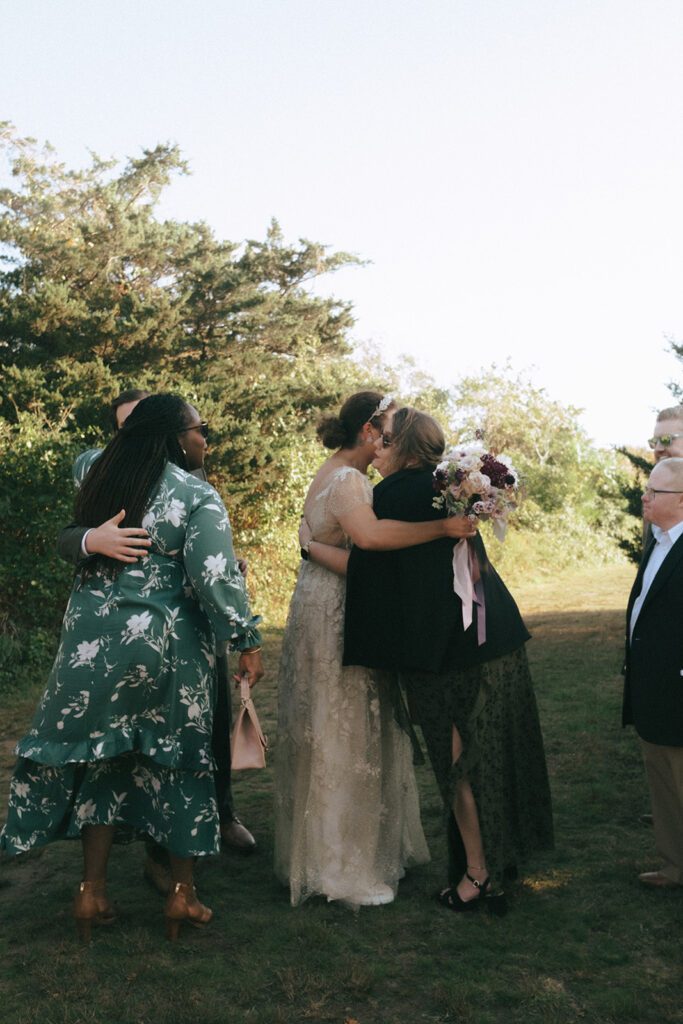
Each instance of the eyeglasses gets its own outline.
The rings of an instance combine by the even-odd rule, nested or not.
[[[177,432],[180,433],[184,433],[196,429],[200,429],[202,436],[206,439],[208,439],[209,433],[209,426],[207,421],[201,421],[200,423],[191,425]]]
[[[659,442],[664,447],[670,447],[675,438],[683,437],[683,433],[674,433],[672,434],[664,434],[660,436],[656,436],[649,439],[648,442],[649,447],[654,450]]]
[[[683,490],[671,490],[657,489],[647,486],[643,490],[643,495],[653,496],[664,493],[667,494],[678,494],[683,493]]]
[[[380,438],[381,444],[383,448],[387,448],[391,446],[392,442],[392,436],[383,432],[382,431]]]

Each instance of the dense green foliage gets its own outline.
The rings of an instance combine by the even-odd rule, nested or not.
[[[256,540],[273,531],[273,503],[285,510],[298,500],[297,472],[320,409],[336,404],[344,391],[361,385],[361,371],[349,358],[348,330],[353,322],[349,304],[313,294],[309,282],[357,260],[303,239],[287,245],[276,222],[270,224],[265,241],[240,244],[217,241],[208,225],[156,220],[155,203],[173,175],[187,170],[175,147],[158,146],[122,167],[94,156],[88,169],[73,172],[4,124],[0,137],[11,166],[14,187],[0,190],[0,425],[4,448],[0,494],[6,525],[0,550],[0,611],[4,621],[53,629],[61,616],[70,571],[53,556],[57,527],[71,518],[70,467],[73,456],[85,447],[105,443],[110,433],[109,404],[118,393],[130,387],[176,391],[192,402],[211,423],[211,456],[206,468],[228,504],[239,540]],[[277,545],[267,545],[268,556],[279,562]]]
[[[106,443],[111,431],[109,404],[116,395],[130,387],[176,391],[194,404],[212,428],[207,470],[229,508],[238,552],[251,560],[250,586],[255,608],[271,621],[281,622],[299,562],[295,528],[307,486],[325,452],[313,438],[319,413],[338,407],[342,395],[370,385],[433,413],[446,427],[449,441],[466,440],[482,426],[492,449],[508,451],[525,477],[527,499],[503,549],[493,544],[494,555],[513,575],[577,561],[614,558],[623,528],[617,484],[624,471],[614,455],[594,450],[577,424],[577,410],[560,405],[508,367],[461,380],[454,389],[437,383],[407,359],[388,367],[373,351],[354,352],[348,338],[353,321],[350,303],[322,296],[310,286],[316,278],[361,261],[305,239],[289,245],[273,220],[263,241],[220,242],[207,225],[157,220],[155,207],[165,185],[187,169],[176,147],[162,144],[121,166],[93,155],[89,168],[72,171],[7,124],[0,126],[0,148],[9,162],[12,186],[0,189],[0,432],[0,499],[5,525],[0,542],[0,666],[21,673],[45,646],[53,645],[73,571],[54,554],[55,533],[71,518],[70,466],[81,449]]]

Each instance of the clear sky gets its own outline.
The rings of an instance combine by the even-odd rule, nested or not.
[[[367,268],[342,271],[318,287],[355,303],[357,341],[374,340],[390,359],[405,351],[445,384],[495,362],[524,370],[556,400],[586,408],[581,421],[599,443],[641,443],[652,433],[653,409],[671,403],[666,381],[683,379],[683,368],[668,351],[667,337],[683,342],[683,2],[677,0],[242,0],[0,0],[0,118],[12,121],[23,134],[49,140],[68,164],[83,165],[91,148],[101,156],[126,156],[166,140],[178,142],[194,173],[171,186],[161,212],[179,219],[208,221],[222,239],[263,238],[273,215],[290,241],[304,236],[373,261]]]

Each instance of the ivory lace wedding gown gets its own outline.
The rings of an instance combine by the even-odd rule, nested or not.
[[[371,671],[360,667],[341,667],[345,596],[345,579],[309,560],[302,563],[291,604],[283,643],[279,675],[278,736],[275,771],[275,871],[289,887],[293,906],[316,894],[356,907],[391,902],[406,867],[430,860],[421,824],[410,740],[394,720],[391,702]],[[365,475],[350,467],[341,467],[319,482],[320,492],[307,498],[307,514],[314,538],[339,547],[351,547],[338,519],[359,503],[372,504],[372,489]]]

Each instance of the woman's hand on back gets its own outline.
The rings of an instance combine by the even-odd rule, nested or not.
[[[299,531],[299,544],[301,548],[305,548],[308,543],[312,540],[312,531],[304,515],[300,518]]]
[[[137,562],[139,557],[146,555],[151,543],[146,530],[141,527],[137,528],[120,528],[119,523],[126,517],[123,508],[119,513],[96,528],[90,530],[85,539],[85,546],[88,553],[98,553],[119,561],[128,563]]]

